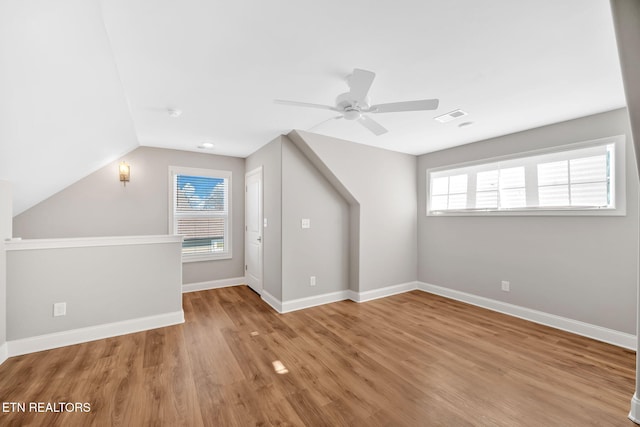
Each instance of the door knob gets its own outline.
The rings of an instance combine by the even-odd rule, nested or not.
[[[261,242],[262,240],[261,236],[258,236],[257,239],[258,242]]]

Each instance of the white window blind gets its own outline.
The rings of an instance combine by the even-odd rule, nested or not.
[[[516,208],[525,207],[527,204],[526,199],[525,178],[524,174],[525,170],[524,166],[519,166],[517,167],[505,168],[499,170],[499,206],[503,208]]]
[[[439,209],[466,209],[467,175],[457,175],[455,176],[447,176],[435,179],[433,190],[433,204]]]
[[[180,168],[172,168],[170,173],[173,203],[171,225],[174,234],[183,235],[183,260],[188,261],[231,257],[230,238],[229,194],[231,173],[226,171],[220,171]]]
[[[624,136],[617,136],[594,141],[558,147],[553,149],[529,153],[444,169],[427,171],[427,215],[434,215],[452,213],[465,214],[498,212],[537,211],[542,213],[546,211],[615,210],[624,204]]]
[[[478,172],[476,183],[476,200],[475,207],[482,209],[498,208],[498,196],[499,170],[482,171]]]

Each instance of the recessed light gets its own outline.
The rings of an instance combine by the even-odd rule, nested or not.
[[[474,124],[474,122],[470,121],[465,122],[461,123],[457,126],[461,128],[464,127],[470,126]]]
[[[214,147],[214,145],[212,142],[208,141],[203,141],[198,147],[198,148],[203,149],[210,149]]]
[[[179,117],[182,113],[182,110],[176,109],[168,109],[167,111],[170,117],[175,118]]]
[[[436,117],[434,117],[434,120],[444,123],[454,120],[460,117],[462,117],[468,115],[468,113],[462,110],[458,109]]]

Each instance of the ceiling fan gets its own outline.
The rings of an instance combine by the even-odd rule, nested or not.
[[[370,105],[368,93],[375,77],[375,72],[355,68],[347,78],[347,83],[351,91],[338,95],[334,106],[284,100],[273,100],[278,104],[323,109],[339,112],[340,115],[329,119],[324,122],[335,119],[355,120],[377,136],[389,132],[376,121],[365,114],[373,114],[397,112],[433,110],[438,109],[439,99],[420,100],[390,103]]]

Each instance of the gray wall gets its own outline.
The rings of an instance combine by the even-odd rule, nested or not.
[[[420,156],[418,162],[418,280],[425,282],[633,334],[636,330],[636,309],[638,242],[638,179],[626,110],[622,109],[526,131]],[[609,136],[626,134],[627,215],[622,217],[588,216],[541,216],[462,217],[426,216],[426,169]],[[500,290],[501,280],[510,280],[511,290],[508,294]]]
[[[287,136],[280,136],[246,159],[247,171],[263,166],[263,212],[268,225],[264,230],[263,241],[263,289],[282,302],[349,289],[349,205],[343,198]],[[301,218],[310,218],[311,229],[301,229]],[[317,286],[309,287],[309,278],[316,275]]]
[[[248,172],[262,166],[263,170],[263,214],[269,225],[263,230],[263,289],[282,302],[282,140],[280,136],[246,158],[246,171]]]
[[[0,347],[6,342],[6,312],[7,308],[6,299],[6,287],[7,283],[6,264],[6,255],[4,247],[4,240],[12,237],[12,195],[10,182],[0,181]]]
[[[349,289],[349,207],[346,201],[305,156],[287,137],[282,137],[282,243],[283,301],[287,301]],[[301,229],[301,218],[308,218],[311,222],[311,229]],[[310,276],[316,276],[316,287],[310,287],[309,282]]]
[[[180,254],[181,242],[171,243],[145,244],[130,244],[115,246],[73,247],[59,249],[7,250],[7,306],[7,339],[12,340],[151,316],[182,311]],[[53,317],[53,303],[67,302],[67,316]]]
[[[169,203],[168,166],[176,166],[228,170],[232,171],[232,259],[185,263],[183,270],[183,284],[193,283],[244,276],[244,159],[201,153],[145,147],[140,147],[121,158],[84,178],[14,218],[13,227],[15,236],[25,238],[83,237],[129,235],[153,235],[169,233],[168,216]],[[131,181],[124,186],[119,182],[117,165],[122,159],[131,165]]]
[[[355,199],[359,204],[359,283],[357,291],[362,292],[399,284],[415,281],[417,273],[416,254],[417,250],[416,185],[416,156],[409,155],[306,132],[295,131]]]
[[[634,0],[611,0],[611,6],[615,26],[617,43],[621,66],[630,123],[634,140],[636,159],[636,165],[640,168],[640,76],[637,71],[640,67],[640,57],[637,52],[640,45],[640,3]],[[630,419],[637,423],[640,418],[640,406],[638,400],[640,393],[640,351],[638,346],[636,353],[636,379],[635,392],[631,405]],[[640,314],[637,318],[637,330],[640,330]],[[640,306],[640,293],[638,293],[636,299]],[[638,175],[633,179],[638,182]]]

